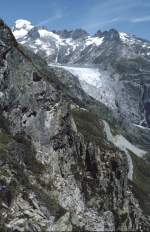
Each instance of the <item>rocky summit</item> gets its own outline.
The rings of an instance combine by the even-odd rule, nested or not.
[[[107,32],[98,32],[95,36],[91,36],[83,30],[79,29],[75,31],[51,32],[44,28],[35,27],[29,22],[25,20],[18,20],[12,30],[1,20],[0,25],[0,232],[24,232],[81,231],[150,231],[150,180],[149,137],[150,133],[149,126],[149,57],[148,52],[150,43],[122,33],[120,34],[114,29]],[[139,47],[144,50],[138,55]]]

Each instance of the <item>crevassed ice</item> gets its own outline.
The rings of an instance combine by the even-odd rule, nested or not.
[[[67,66],[61,65],[61,66],[57,64],[49,64],[49,66],[59,67],[63,68],[71,73],[75,76],[77,76],[80,82],[81,86],[86,93],[94,98],[99,101],[104,103],[104,104],[113,109],[116,109],[116,96],[114,91],[112,91],[113,89],[113,82],[115,81],[111,81],[111,79],[109,73],[106,72],[94,67],[85,67]]]
[[[101,75],[98,69],[94,68],[82,68],[74,67],[62,66],[62,67],[70,72],[74,75],[78,77],[80,81],[81,80],[87,82],[89,84],[98,88],[102,86],[102,84],[100,78]]]

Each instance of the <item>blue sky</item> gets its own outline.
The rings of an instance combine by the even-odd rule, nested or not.
[[[150,0],[42,0],[0,0],[0,17],[4,18],[7,24],[11,26],[15,20],[22,18],[29,20],[35,25],[44,25],[51,29],[66,29],[83,28],[90,32],[95,33],[99,28],[103,31],[111,28],[115,28],[120,31],[129,32],[136,35],[150,40]]]

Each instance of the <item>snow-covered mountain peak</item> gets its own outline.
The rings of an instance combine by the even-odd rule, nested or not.
[[[132,34],[123,32],[119,32],[119,35],[121,40],[124,44],[131,45],[138,45],[144,47],[142,48],[147,47],[148,49],[150,48],[149,41],[147,41],[143,39],[139,38]]]
[[[150,43],[134,36],[123,32],[119,32],[115,29],[111,29],[103,32],[99,30],[95,35],[91,35],[84,30],[83,29],[67,30],[58,31],[54,30],[49,31],[47,28],[39,26],[33,26],[29,20],[20,19],[16,21],[12,31],[13,31],[14,35],[19,42],[32,50],[40,55],[47,60],[48,64],[52,63],[63,64],[67,63],[74,64],[74,63],[79,64],[97,64],[104,61],[106,65],[111,61],[112,57],[116,56],[122,58],[136,57],[140,55],[149,58],[150,54]]]
[[[27,30],[31,30],[33,27],[33,26],[30,21],[22,19],[18,19],[20,20],[16,20],[15,24],[15,28],[18,29],[22,29],[22,28]]]
[[[18,21],[17,19],[14,25],[13,30],[14,35],[16,38],[17,39],[23,38],[23,37],[27,35],[30,30],[34,27],[31,23],[30,21],[22,19],[19,19]]]

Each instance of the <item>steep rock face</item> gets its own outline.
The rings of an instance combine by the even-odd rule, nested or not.
[[[90,105],[90,98],[79,89],[80,97],[76,99],[76,90],[72,91],[70,95],[66,91],[68,88],[67,76],[66,72],[58,74],[58,70],[48,70],[44,68],[46,67],[42,62],[42,70],[39,67],[42,61],[38,58],[32,59],[26,50],[17,44],[9,28],[5,25],[0,25],[0,54],[1,58],[0,69],[0,181],[0,221],[1,231],[75,231],[79,230],[86,231],[109,231],[120,230],[124,231],[135,230],[139,230],[148,231],[150,224],[148,216],[144,216],[143,212],[140,207],[132,192],[132,188],[128,185],[127,174],[128,170],[126,157],[124,153],[120,151],[107,141],[102,122],[99,117],[80,106],[82,101],[88,100]],[[78,82],[74,84],[73,78],[72,85],[80,87]],[[61,80],[61,75],[64,75],[66,79]]]

